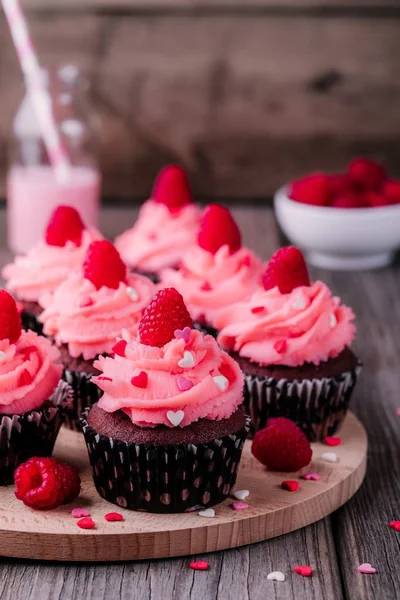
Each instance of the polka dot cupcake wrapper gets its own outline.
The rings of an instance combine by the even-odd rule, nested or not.
[[[296,422],[303,430],[311,441],[323,441],[326,437],[334,434],[345,418],[354,388],[361,370],[361,362],[356,368],[335,377],[298,381],[260,377],[251,375],[245,375],[244,398],[244,404],[246,411],[250,414],[252,423],[251,436],[258,430],[264,428],[268,419],[272,417],[286,417]]]
[[[68,407],[64,412],[64,425],[72,430],[80,430],[79,424],[79,420],[84,410],[97,402],[103,393],[91,380],[93,374],[84,372],[76,372],[68,369],[64,369],[63,376],[64,381],[68,383],[72,390],[72,397]]]
[[[172,445],[130,444],[97,433],[87,424],[87,409],[82,417],[81,424],[88,451],[94,482],[98,493],[107,500],[123,508],[159,513],[175,513],[189,511],[199,506],[210,507],[224,500],[229,494],[236,481],[238,468],[245,440],[249,430],[249,418],[247,418],[245,426],[236,433],[200,445],[188,444]]]

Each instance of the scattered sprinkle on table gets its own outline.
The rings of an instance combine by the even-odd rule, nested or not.
[[[400,532],[400,521],[398,520],[394,520],[389,522],[389,527],[395,530],[395,531]]]
[[[316,473],[307,473],[302,475],[302,479],[309,481],[319,481],[320,479],[320,475]]]
[[[81,508],[73,508],[71,512],[72,517],[75,518],[90,517],[90,513],[85,509]]]
[[[189,566],[190,566],[191,569],[198,570],[209,570],[209,563],[206,561],[192,561]]]
[[[313,571],[312,567],[310,566],[300,566],[302,565],[294,567],[294,571],[304,577],[309,577],[312,575]]]
[[[104,516],[105,520],[111,522],[120,521],[124,521],[124,519],[123,515],[117,512],[112,512],[108,513]]]
[[[326,452],[321,455],[321,457],[324,461],[334,463],[338,462],[338,458],[335,452]]]
[[[80,519],[76,522],[77,526],[83,529],[91,529],[95,528],[95,524],[91,517],[86,517]]]
[[[326,445],[334,447],[339,445],[342,443],[342,439],[340,437],[328,436],[327,436],[324,441]]]
[[[282,572],[278,571],[274,572],[272,572],[267,575],[267,579],[269,580],[281,582],[285,581],[285,576]]]
[[[199,512],[198,515],[204,518],[214,518],[215,516],[215,510],[211,508],[209,508]]]
[[[370,563],[363,563],[358,567],[358,571],[362,574],[374,574],[376,573],[376,569],[373,567],[372,567]]]
[[[248,497],[250,493],[249,490],[237,490],[232,493],[232,497],[238,500],[243,500]]]
[[[284,480],[283,482],[282,480],[281,487],[284,489],[291,492],[295,492],[298,490],[299,486],[299,482],[290,480]]]
[[[250,505],[244,502],[236,501],[238,502],[234,502],[231,504],[231,508],[236,511],[248,509]]]

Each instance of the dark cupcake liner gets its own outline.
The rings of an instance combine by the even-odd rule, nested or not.
[[[257,431],[265,427],[268,419],[272,417],[285,417],[295,422],[306,434],[310,441],[323,441],[326,437],[335,433],[345,418],[354,388],[361,370],[361,362],[355,368],[338,376],[302,381],[270,378],[251,375],[245,375],[244,398],[244,405],[251,418],[251,436]]]
[[[190,443],[175,445],[131,444],[99,434],[87,424],[88,408],[80,420],[88,451],[94,482],[98,493],[106,500],[121,507],[133,510],[140,510],[156,513],[177,513],[192,510],[197,507],[209,507],[223,501],[229,494],[236,481],[237,473],[242,451],[250,426],[250,419],[246,416],[246,424],[237,432],[203,444],[195,445]]]
[[[24,310],[21,313],[22,326],[24,330],[31,330],[35,332],[40,335],[43,335],[43,325],[38,320],[35,315]]]
[[[64,381],[69,385],[72,390],[72,397],[70,402],[64,413],[64,424],[67,428],[80,431],[79,420],[84,410],[93,406],[104,393],[91,379],[94,373],[78,372],[67,369],[64,369],[63,376]]]
[[[160,280],[158,274],[154,272],[144,271],[142,271],[138,269],[131,269],[130,272],[133,273],[141,275],[146,277],[155,283],[159,283]]]
[[[32,456],[50,456],[62,423],[63,408],[68,401],[71,391],[68,385],[61,380],[51,398],[38,409],[19,415],[0,415],[0,485],[12,484],[14,480],[13,476],[16,468]]]
[[[195,321],[193,325],[194,328],[201,332],[205,334],[208,334],[212,336],[216,339],[218,334],[218,330],[211,326],[203,324],[197,321]]]

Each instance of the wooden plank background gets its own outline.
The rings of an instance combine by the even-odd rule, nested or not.
[[[266,198],[285,181],[311,169],[341,169],[352,155],[361,153],[383,160],[394,175],[400,175],[400,7],[397,0],[352,0],[348,3],[329,0],[207,0],[25,0],[25,5],[42,63],[53,66],[73,62],[82,69],[92,83],[91,96],[102,125],[98,147],[106,196],[117,198],[144,198],[157,171],[166,161],[177,161],[188,167],[197,194],[204,197]],[[4,195],[4,178],[11,120],[22,93],[22,79],[4,19],[0,17],[0,196]]]

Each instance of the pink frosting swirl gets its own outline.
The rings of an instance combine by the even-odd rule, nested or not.
[[[137,221],[133,227],[116,238],[115,245],[120,253],[123,260],[130,267],[137,268],[143,271],[156,272],[166,267],[174,267],[178,265],[187,250],[196,244],[197,236],[199,229],[201,212],[198,206],[193,203],[183,206],[179,211],[171,212],[164,204],[156,202],[150,199],[142,205]]]
[[[256,290],[263,269],[263,265],[253,252],[247,248],[243,247],[231,255],[227,244],[218,250],[215,255],[197,246],[185,255],[181,268],[177,271],[170,269],[163,270],[160,275],[161,287],[174,287],[182,294],[193,319],[199,321],[204,321],[213,326],[220,311],[234,302],[244,301]]]
[[[282,294],[277,287],[267,291],[257,291],[249,301],[236,304],[226,308],[218,317],[215,324],[220,331],[218,341],[225,348],[236,351],[242,356],[261,365],[275,365],[298,366],[308,363],[318,364],[336,356],[347,346],[351,344],[355,334],[354,315],[350,308],[340,304],[340,299],[334,296],[324,283],[317,281],[311,285],[298,287],[288,294]]]
[[[109,353],[124,328],[135,336],[144,307],[150,302],[156,290],[154,284],[146,277],[134,274],[127,277],[127,282],[121,282],[117,290],[104,286],[97,290],[93,283],[83,277],[80,271],[76,271],[63,283],[58,287],[54,294],[43,297],[41,301],[46,310],[40,315],[40,320],[44,325],[44,333],[53,337],[58,345],[67,344],[69,352],[72,357],[82,356],[86,360],[90,360],[103,353]]]
[[[173,339],[162,348],[146,346],[124,332],[123,337],[128,343],[125,349],[125,356],[101,357],[93,364],[104,374],[92,379],[105,392],[98,404],[106,412],[125,411],[135,425],[153,427],[161,424],[171,427],[175,426],[170,418],[178,417],[177,426],[184,427],[199,419],[220,420],[229,417],[242,402],[243,376],[236,362],[219,348],[215,340],[210,336],[187,328],[188,338]],[[131,379],[143,371],[147,374],[147,384],[144,388],[133,385]],[[182,366],[182,362],[186,359],[186,366]]]
[[[60,354],[58,349],[52,345],[50,341],[32,331],[22,331],[20,338],[13,345],[7,340],[0,340],[0,414],[21,414],[39,408],[44,402],[50,398],[61,377],[62,371],[62,364],[54,364],[59,360]]]
[[[7,290],[14,294],[18,299],[30,302],[40,302],[40,297],[45,294],[52,293],[60,283],[64,281],[71,271],[81,265],[85,258],[87,249],[91,242],[102,238],[100,232],[93,228],[83,230],[81,246],[78,246],[69,240],[64,247],[53,246],[49,245],[43,240],[39,241],[26,256],[17,256],[13,262],[4,267],[2,274],[6,282]]]

